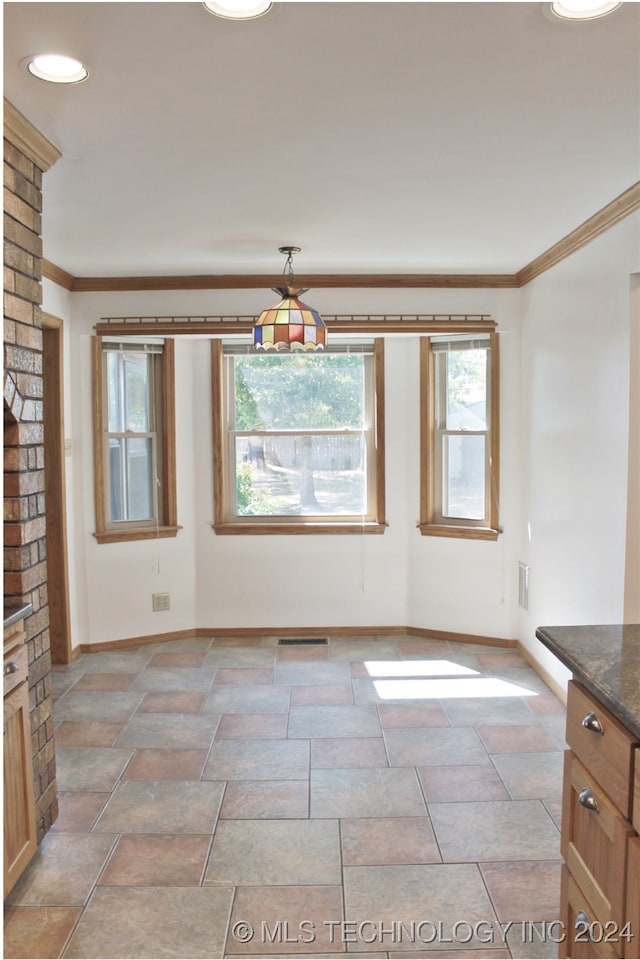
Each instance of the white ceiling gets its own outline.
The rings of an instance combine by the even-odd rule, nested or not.
[[[283,2],[261,20],[235,23],[211,16],[199,2],[23,3],[4,3],[5,94],[64,154],[44,178],[44,257],[76,276],[130,276],[171,274],[278,273],[285,264],[277,246],[293,243],[304,248],[295,265],[298,273],[514,273],[640,179],[640,3],[626,3],[612,16],[583,24],[550,20],[539,3]],[[21,60],[43,52],[66,52],[89,64],[90,80],[75,86],[50,85],[29,76]]]

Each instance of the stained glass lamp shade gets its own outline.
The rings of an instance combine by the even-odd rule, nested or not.
[[[298,296],[306,290],[288,285],[272,289],[280,294],[282,299],[262,312],[254,323],[254,345],[257,350],[294,351],[312,351],[325,349],[326,341],[326,326],[318,312],[300,300]]]

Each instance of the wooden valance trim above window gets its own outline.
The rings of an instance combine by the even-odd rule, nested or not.
[[[493,333],[496,329],[496,323],[487,314],[397,314],[391,315],[383,314],[329,315],[323,314],[329,333],[356,334],[412,333],[425,335],[443,333]],[[246,315],[230,316],[213,316],[111,317],[102,319],[94,326],[97,336],[150,336],[167,337],[179,335],[194,335],[229,336],[250,334],[256,317]]]

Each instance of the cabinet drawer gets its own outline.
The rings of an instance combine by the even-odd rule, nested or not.
[[[615,960],[623,955],[624,943],[611,941],[615,934],[612,927],[608,929],[594,918],[594,912],[584,893],[563,864],[561,878],[561,916],[566,919],[566,938],[559,946],[558,954],[560,958],[575,958],[575,960]]]
[[[28,663],[27,650],[26,645],[22,644],[19,646],[15,646],[5,654],[4,659],[3,694],[5,696],[13,690],[21,683],[27,679]]]
[[[561,849],[568,868],[589,901],[594,913],[593,919],[605,923],[612,921],[620,927],[624,924],[627,842],[633,831],[631,825],[620,813],[603,790],[571,752],[567,751],[565,755]]]
[[[607,794],[625,817],[631,819],[633,751],[637,741],[627,730],[577,682],[572,680],[568,690],[566,740],[572,750],[600,784],[606,787]]]

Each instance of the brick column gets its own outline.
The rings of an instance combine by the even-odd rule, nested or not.
[[[47,592],[42,355],[41,303],[42,251],[41,231],[42,175],[61,154],[12,105],[5,100],[4,161],[4,342],[4,582],[5,604],[31,602],[34,611],[25,621],[28,648],[32,746],[38,835],[39,842],[57,817],[57,802],[51,697],[49,626]]]

